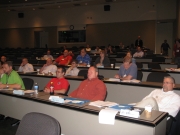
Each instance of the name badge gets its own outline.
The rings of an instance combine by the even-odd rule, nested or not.
[[[126,73],[125,75],[122,77],[126,77]]]

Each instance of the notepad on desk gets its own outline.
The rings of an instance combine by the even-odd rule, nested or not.
[[[95,102],[90,102],[90,104],[88,105],[99,107],[109,107],[113,106],[118,105],[118,104],[114,102],[104,101],[93,101]]]
[[[120,79],[114,78],[109,78],[109,82],[110,81],[120,82]]]

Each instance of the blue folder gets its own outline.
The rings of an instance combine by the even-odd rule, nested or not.
[[[133,105],[123,104],[119,104],[121,105],[117,105],[109,107],[110,108],[117,110],[125,109],[129,109],[129,110],[133,109]]]
[[[86,100],[82,99],[69,97],[65,97],[64,100],[73,100],[71,101],[76,100],[83,101],[79,103],[74,103],[70,102],[68,103],[75,104],[82,105],[88,102],[90,102],[90,100]]]

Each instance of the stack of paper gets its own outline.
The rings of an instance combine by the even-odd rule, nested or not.
[[[51,101],[60,103],[64,103],[64,99],[58,96],[50,96],[49,99]]]
[[[104,101],[93,101],[95,102],[90,102],[90,104],[88,105],[99,107],[109,107],[113,106],[118,105],[118,104],[114,102]]]
[[[113,81],[120,82],[120,79],[114,78],[109,78],[109,81]]]

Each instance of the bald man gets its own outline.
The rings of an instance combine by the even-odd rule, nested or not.
[[[85,99],[93,101],[100,100],[104,100],[105,98],[107,88],[106,87],[103,81],[99,80],[98,77],[98,72],[97,68],[96,68],[92,66],[88,70],[88,78],[82,82],[81,83],[78,88],[71,93],[70,94],[69,96],[72,97]]]
[[[47,58],[46,63],[46,65],[45,63],[41,69],[40,68],[40,73],[43,73],[48,74],[50,71],[51,75],[56,75],[57,67],[56,65],[53,65],[53,62],[51,58]]]

